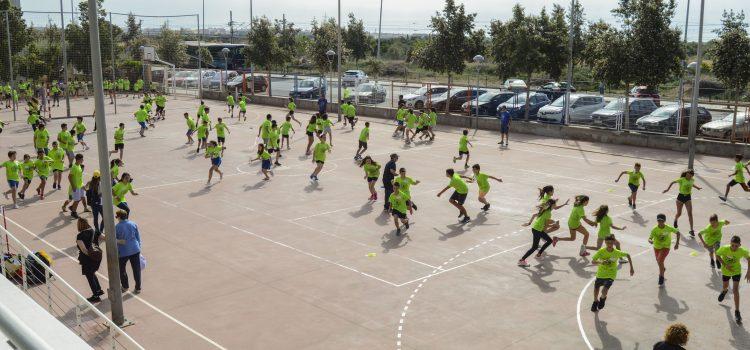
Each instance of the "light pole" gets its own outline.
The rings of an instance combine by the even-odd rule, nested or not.
[[[475,130],[479,129],[478,128],[479,106],[479,93],[480,77],[479,75],[481,66],[485,59],[482,55],[474,55],[473,60],[476,64],[477,81],[476,90],[476,110],[475,115],[476,119]]]
[[[704,10],[705,0],[701,0],[700,18],[699,25],[699,34],[697,50],[697,60],[695,70],[692,101],[689,125],[689,135],[688,133],[689,150],[688,169],[693,169],[696,148],[695,143],[697,124],[697,106],[699,95],[699,91],[703,50],[702,45],[702,41],[704,17]]]
[[[225,69],[224,76],[223,78],[228,80],[228,58],[230,51],[230,49],[225,47],[221,51],[225,61]],[[220,90],[223,91],[224,87],[222,83],[222,77],[220,76],[219,84],[220,86]]]
[[[341,20],[341,0],[338,0],[338,15],[337,38],[337,50],[339,54],[337,56],[337,72],[338,85],[337,87],[339,100],[342,96],[342,89],[341,75],[342,77],[341,68],[341,54],[343,53],[342,46]],[[337,110],[338,122],[341,122],[342,118],[341,110],[339,103]]]
[[[381,38],[382,18],[383,0],[380,0],[380,4],[379,19],[378,27],[377,48],[377,52],[376,56],[378,60],[380,60]]]
[[[571,0],[571,4],[570,17],[568,44],[569,58],[567,76],[567,82],[566,91],[564,99],[564,113],[562,121],[561,119],[562,124],[569,125],[570,119],[570,95],[572,83],[573,75],[573,60],[574,32],[574,22],[576,21],[575,14],[576,16],[575,10],[576,0]]]
[[[328,50],[326,53],[326,56],[328,60],[329,64],[329,73],[330,75],[328,87],[329,90],[330,102],[333,103],[333,90],[331,86],[333,77],[332,74],[333,74],[332,67],[332,61],[334,57],[336,54],[336,52],[332,50]],[[340,103],[340,101],[339,101],[335,103]]]
[[[679,108],[678,109],[678,120],[682,120],[683,114],[683,107],[684,83],[684,76],[687,70],[686,61],[682,59],[681,64],[682,69],[680,74],[677,100]],[[689,16],[690,4],[690,0],[687,0],[686,12],[684,32],[683,39],[683,47],[685,47],[687,43],[687,31]]]
[[[63,54],[63,59],[64,89],[64,93],[66,101],[66,116],[69,118],[71,115],[69,89],[69,83],[67,67],[67,51],[65,35],[64,17],[63,10],[63,2],[64,1],[60,0],[60,6],[61,28],[61,50]],[[72,0],[71,2],[71,9],[73,9]],[[71,12],[71,17],[73,16]]]

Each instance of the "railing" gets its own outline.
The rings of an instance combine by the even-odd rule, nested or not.
[[[14,282],[31,298],[95,349],[145,349],[112,321],[47,265],[45,261],[33,252],[5,228],[0,227],[0,250],[2,254],[2,262],[0,268],[2,275]],[[3,219],[5,213],[2,208]]]

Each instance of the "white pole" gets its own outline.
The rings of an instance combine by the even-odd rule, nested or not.
[[[376,56],[378,60],[380,60],[381,54],[381,36],[382,20],[383,0],[380,0],[379,22],[378,27],[377,48],[377,54]]]
[[[338,0],[338,20],[337,35],[338,39],[337,50],[337,69],[338,91],[338,99],[341,100],[342,98],[341,83],[341,57],[343,52],[342,47],[341,21],[341,0]],[[338,107],[337,111],[338,121],[340,122],[342,119],[340,100],[337,105]]]
[[[703,27],[704,19],[704,10],[705,0],[701,0],[701,4],[699,28],[699,33],[697,51],[697,61],[694,80],[692,101],[690,117],[689,132],[688,139],[689,137],[689,150],[688,169],[693,169],[696,148],[695,143],[697,124],[697,106],[699,95],[699,89],[703,51],[702,44]]]

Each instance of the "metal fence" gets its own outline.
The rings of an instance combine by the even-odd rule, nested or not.
[[[0,271],[4,277],[15,283],[31,298],[95,349],[144,349],[138,343],[114,323],[103,313],[93,305],[52,269],[54,262],[50,256],[40,251],[34,252],[25,245],[5,228],[0,227],[0,251],[2,255],[2,263],[0,263]],[[4,218],[4,209],[1,210]]]

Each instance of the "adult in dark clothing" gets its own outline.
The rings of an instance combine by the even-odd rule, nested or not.
[[[86,191],[86,199],[92,210],[94,230],[98,233],[103,232],[104,226],[102,202],[100,187],[100,173],[97,169],[94,173],[92,178],[84,187]]]
[[[395,176],[398,176],[397,167],[396,163],[398,159],[398,155],[394,153],[390,155],[390,160],[384,167],[382,179],[385,193],[384,198],[385,199],[384,210],[390,210],[390,204],[388,200],[393,191],[392,183]]]
[[[76,237],[76,245],[79,251],[78,259],[82,269],[82,273],[86,278],[91,289],[92,293],[92,297],[88,298],[88,301],[93,303],[101,301],[100,296],[104,294],[96,274],[101,264],[101,254],[94,253],[94,248],[98,248],[100,233],[95,232],[85,218],[79,218],[77,222],[78,233]]]
[[[318,111],[321,115],[327,112],[327,104],[328,102],[325,96],[321,96],[318,100],[317,102],[318,106]]]
[[[676,323],[668,327],[665,333],[664,341],[660,341],[653,346],[653,350],[685,350],[684,346],[687,344],[689,337],[689,332],[686,326],[680,323]]]

